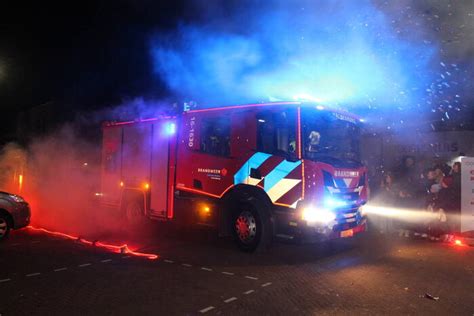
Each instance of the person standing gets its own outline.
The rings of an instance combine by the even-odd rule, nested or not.
[[[451,172],[452,181],[452,185],[451,194],[453,195],[452,200],[452,207],[450,215],[448,215],[448,222],[450,223],[450,227],[451,231],[455,234],[460,232],[460,227],[461,205],[461,163],[456,161],[453,165]]]
[[[382,181],[381,181],[377,198],[382,205],[389,207],[396,207],[398,199],[399,191],[399,187],[395,182],[393,174],[388,172],[383,175]],[[387,232],[388,233],[392,231],[394,227],[392,218],[386,216],[382,216],[378,219],[380,230],[383,233]]]

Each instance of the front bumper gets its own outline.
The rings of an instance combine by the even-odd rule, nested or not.
[[[14,229],[17,229],[28,226],[30,224],[31,216],[31,212],[30,207],[28,203],[18,203],[18,204],[15,209],[12,213],[12,215],[14,222]]]
[[[367,231],[367,218],[362,216],[358,213],[354,221],[350,222],[345,222],[340,219],[328,224],[309,224],[305,221],[301,220],[298,212],[276,212],[276,231],[278,235],[290,238],[296,238],[311,242],[318,242],[342,238],[350,238]]]

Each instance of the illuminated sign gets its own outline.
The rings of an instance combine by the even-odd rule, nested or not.
[[[339,177],[359,177],[359,173],[358,171],[340,170],[335,170],[334,175],[334,176]]]

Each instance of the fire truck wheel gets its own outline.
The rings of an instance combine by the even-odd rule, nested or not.
[[[9,219],[4,215],[2,214],[0,214],[0,241],[3,240],[8,237],[10,230],[11,227]]]
[[[271,220],[268,211],[262,203],[258,203],[255,199],[251,199],[248,201],[240,203],[234,209],[232,220],[232,233],[237,244],[240,249],[247,252],[252,252],[256,250],[261,251],[265,250],[270,246],[272,238]]]
[[[143,208],[143,204],[142,203],[141,204],[139,199],[130,199],[127,204],[125,208],[125,216],[127,223],[128,224],[134,226],[142,224],[145,219]]]

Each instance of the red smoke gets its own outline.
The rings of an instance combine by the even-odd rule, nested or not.
[[[136,244],[142,244],[138,239],[135,232],[130,230],[122,218],[121,212],[117,209],[107,209],[100,206],[96,193],[100,191],[100,163],[101,155],[100,140],[92,144],[81,139],[71,126],[67,126],[50,135],[33,141],[25,149],[12,144],[5,147],[0,155],[0,190],[22,195],[31,206],[32,214],[31,225],[53,231],[62,232],[67,235],[80,236],[84,237],[83,241],[92,240],[98,240],[102,241],[111,240],[117,241],[118,246],[101,243],[95,243],[95,245],[115,251],[131,240]],[[22,179],[22,187],[20,188],[19,174]],[[135,254],[127,248],[127,253]]]

